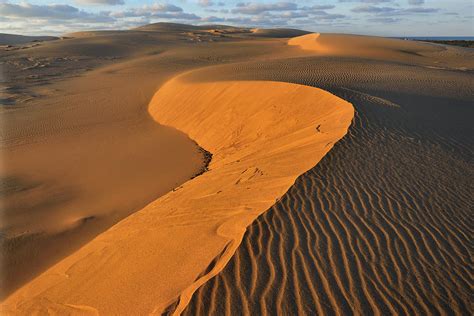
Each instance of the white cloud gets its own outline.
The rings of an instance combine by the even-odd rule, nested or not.
[[[182,8],[174,5],[168,4],[154,4],[152,5],[145,5],[139,8],[132,8],[120,11],[116,11],[110,14],[112,17],[119,18],[139,17],[150,18],[158,18],[174,20],[188,20],[193,21],[198,20],[201,18],[195,14],[191,13],[185,13]]]
[[[237,4],[236,8],[232,10],[232,13],[237,13],[250,15],[254,15],[272,11],[284,11],[297,10],[298,8],[297,4],[292,2],[280,2],[267,4],[263,4],[254,2],[250,3],[241,3],[243,2]]]
[[[377,4],[384,3],[393,2],[393,0],[339,0],[339,2],[356,2],[372,4]]]
[[[357,13],[364,13],[384,15],[392,15],[415,14],[420,14],[435,13],[439,11],[439,9],[435,8],[412,7],[407,9],[391,7],[380,7],[374,6],[368,5],[370,6],[359,6],[352,9],[351,11]]]
[[[105,22],[111,20],[107,12],[91,13],[81,10],[72,6],[63,4],[41,5],[37,5],[26,3],[16,4],[5,2],[0,4],[0,15],[4,17],[13,18],[33,18],[47,20],[53,19],[54,20],[69,20],[73,19],[91,22]]]
[[[199,0],[198,3],[201,6],[206,7],[213,6],[215,3],[211,0]]]
[[[424,0],[408,0],[408,3],[411,5],[420,5],[424,4]]]
[[[104,5],[121,5],[125,4],[124,0],[75,0],[76,3],[83,4]]]
[[[0,32],[49,34],[89,29],[124,29],[159,21],[171,21],[194,24],[205,23],[214,23],[253,27],[283,27],[302,28],[317,31],[325,31],[366,32],[368,26],[378,22],[379,27],[374,33],[385,28],[391,34],[398,33],[402,30],[407,30],[404,34],[411,33],[414,23],[422,21],[421,25],[427,25],[427,20],[434,24],[441,17],[447,20],[447,15],[463,15],[471,11],[472,5],[456,6],[446,4],[428,8],[425,0],[338,0],[326,1],[266,0],[245,0],[232,7],[220,0],[150,0],[158,3],[140,6],[136,4],[139,0],[41,0],[48,3],[59,2],[64,4],[41,4],[25,2],[30,0],[0,0]],[[451,18],[450,24],[457,25],[458,34],[465,32],[459,25],[473,19],[466,16],[465,20]],[[189,11],[197,8],[196,4],[202,6],[199,12],[205,12],[212,16],[202,17],[197,12]],[[63,2],[89,4],[87,8],[67,4]],[[93,5],[110,5],[110,9],[104,11]],[[457,0],[464,3],[471,2],[471,0]],[[127,6],[115,6],[126,2]],[[422,32],[417,27],[416,32]]]

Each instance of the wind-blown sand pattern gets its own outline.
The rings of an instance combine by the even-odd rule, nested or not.
[[[472,313],[472,228],[473,128],[470,119],[474,115],[472,74],[460,71],[429,69],[401,64],[374,62],[356,58],[355,52],[351,59],[317,58],[300,58],[266,64],[250,63],[224,70],[220,73],[240,72],[246,77],[297,82],[323,87],[353,104],[356,109],[355,121],[348,134],[316,167],[301,176],[285,196],[248,228],[242,244],[226,268],[197,291],[184,315],[261,315],[404,314],[450,314],[467,315]],[[471,57],[461,62],[472,69],[473,52],[460,50]],[[438,57],[440,63],[446,62],[443,49]],[[391,60],[392,51],[388,56],[378,55],[379,59]],[[346,56],[352,52],[346,47]],[[417,62],[427,62],[420,57]]]
[[[161,313],[180,296],[177,312],[185,307],[194,290],[223,268],[238,246],[247,226],[263,211],[272,205],[293,183],[296,177],[316,164],[346,132],[353,116],[353,109],[350,104],[322,90],[295,84],[263,82],[190,83],[178,77],[163,85],[150,103],[150,113],[161,124],[172,126],[184,132],[213,154],[210,170],[156,201],[113,227],[15,293],[5,303],[21,313],[29,313],[36,310],[48,310],[60,313],[72,312],[87,309],[106,314],[119,313]],[[108,292],[107,297],[97,297],[96,291]]]
[[[36,269],[14,288],[2,306],[3,313],[22,314],[36,312],[121,314],[176,313],[209,315],[236,314],[470,314],[472,281],[472,158],[472,73],[474,66],[472,50],[429,44],[369,37],[328,34],[306,35],[288,41],[280,37],[299,35],[295,30],[253,30],[234,28],[157,24],[125,32],[87,32],[73,35],[74,39],[45,43],[27,50],[30,60],[13,53],[5,60],[9,86],[6,99],[19,107],[7,114],[17,123],[26,122],[27,129],[7,129],[6,148],[34,149],[33,143],[58,141],[52,135],[67,136],[70,142],[86,139],[95,144],[126,135],[130,125],[138,127],[144,135],[155,129],[162,131],[175,127],[214,155],[207,172],[179,186],[202,168],[203,158],[192,141],[176,130],[176,136],[190,152],[180,164],[190,167],[167,195],[149,185],[163,182],[159,174],[143,172],[154,165],[143,153],[161,151],[151,146],[153,137],[133,151],[124,153],[124,159],[138,162],[120,182],[124,190],[138,188],[110,205],[122,205],[128,196],[135,198],[114,217],[107,211],[94,218],[106,218],[107,225],[98,225],[96,220],[80,221],[81,226],[92,230],[83,241],[73,237],[75,247],[65,246],[64,232],[70,232],[69,225],[59,225],[60,234],[40,248],[42,252],[60,244],[61,254],[46,262],[31,264]],[[78,120],[63,119],[50,126],[26,115],[31,97],[38,106],[56,98],[45,114],[44,119],[62,112],[62,102],[66,99],[75,113],[87,104]],[[77,201],[94,215],[94,198],[77,197]],[[138,166],[144,181],[125,185]],[[77,74],[78,66],[96,69],[76,78],[64,79]],[[101,187],[103,193],[114,197],[114,188],[103,181]],[[347,135],[326,153],[345,134],[353,114],[352,106],[343,99],[353,104],[357,112]],[[36,74],[47,74],[50,90],[41,85],[44,77],[25,79]],[[108,163],[93,155],[96,171]],[[85,215],[65,207],[65,212],[80,220]],[[62,51],[75,58],[57,61]],[[107,146],[108,154],[119,152],[119,147]],[[69,182],[53,176],[61,188]],[[138,135],[132,134],[127,140],[132,144]],[[31,171],[20,164],[17,171]],[[54,77],[55,68],[65,73]],[[95,182],[84,181],[79,189]],[[94,128],[95,124],[103,129],[101,134]],[[26,180],[34,173],[25,172]]]

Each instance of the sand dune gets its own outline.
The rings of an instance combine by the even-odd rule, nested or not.
[[[203,167],[203,155],[197,145],[185,135],[173,129],[160,126],[152,120],[147,112],[147,106],[157,87],[180,67],[169,67],[160,54],[150,55],[150,50],[165,47],[156,45],[156,37],[141,38],[122,32],[119,38],[115,35],[87,38],[77,38],[49,43],[19,52],[8,52],[4,60],[9,107],[2,107],[1,149],[2,153],[1,179],[2,189],[1,255],[3,266],[1,296],[5,296],[87,242],[99,233],[202,171]],[[139,57],[129,61],[112,58],[123,53],[133,44],[134,39],[141,43],[132,50]]]
[[[313,169],[301,176],[283,198],[254,222],[248,229],[240,247],[225,269],[196,292],[184,315],[260,315],[405,314],[447,314],[468,315],[472,309],[470,297],[472,282],[472,249],[469,238],[472,227],[470,183],[474,172],[470,161],[473,130],[468,118],[474,114],[471,102],[473,98],[472,74],[461,71],[446,71],[390,62],[384,63],[379,60],[392,57],[378,54],[378,61],[367,61],[367,56],[359,57],[360,50],[347,48],[345,54],[351,58],[311,57],[294,58],[262,64],[252,62],[226,67],[207,75],[216,78],[250,78],[262,80],[280,80],[323,87],[353,104],[356,110],[355,121],[348,134]],[[436,59],[448,67],[453,66],[453,56],[445,56],[446,51],[440,51]],[[472,53],[471,58],[454,62],[472,70]],[[423,63],[434,62],[428,57],[424,57]]]
[[[467,63],[472,65],[472,63],[463,59],[469,58],[472,54],[469,50],[443,45],[438,45],[430,43],[369,36],[338,34],[324,34],[315,33],[293,38],[288,41],[288,45],[293,46],[297,46],[303,49],[311,52],[311,55],[346,57],[353,57],[377,60],[407,62],[411,64],[435,64],[442,68],[446,62],[452,66],[463,66]]]
[[[312,166],[345,134],[353,116],[351,105],[319,89],[284,83],[257,82],[187,83],[181,77],[169,82],[158,91],[150,105],[150,113],[160,124],[169,125],[185,132],[213,154],[210,170],[119,223],[12,295],[5,303],[22,314],[37,310],[50,310],[60,313],[86,308],[104,313],[160,313],[180,296],[178,310],[183,308],[195,289],[220,270],[236,249],[247,226],[285,192],[299,174]],[[109,293],[106,297],[97,297],[96,291]],[[249,89],[256,89],[252,94],[248,94]],[[120,258],[130,258],[121,263]],[[142,295],[135,295],[138,289]]]
[[[184,134],[171,128],[160,126],[151,119],[145,110],[158,80],[150,73],[148,86],[140,82],[129,82],[130,73],[123,73],[123,67],[114,66],[97,72],[90,72],[87,77],[80,77],[54,84],[56,90],[44,92],[48,97],[35,98],[34,106],[29,106],[16,99],[21,106],[3,109],[2,116],[2,214],[1,229],[6,240],[2,240],[2,297],[7,294],[124,217],[143,207],[158,197],[178,186],[204,169],[204,157],[198,146]],[[147,78],[147,74],[140,70],[141,78]],[[112,79],[110,71],[116,71]]]
[[[160,85],[178,73],[195,68],[221,63],[248,59],[241,49],[255,58],[276,55],[275,48],[284,43],[239,41],[222,43],[210,42],[200,44],[190,41],[186,33],[127,31],[85,32],[63,41],[55,41],[16,51],[0,51],[4,63],[5,85],[0,97],[6,106],[1,109],[2,125],[1,133],[2,167],[0,171],[2,193],[14,191],[14,195],[2,196],[2,225],[1,254],[3,266],[1,296],[7,295],[86,243],[113,224],[141,208],[200,172],[203,167],[202,155],[195,143],[184,135],[159,125],[151,119],[147,111],[149,101]],[[222,39],[207,32],[209,38]]]
[[[315,33],[293,38],[288,41],[288,44],[298,46],[305,50],[319,53],[323,55],[340,56],[365,57],[391,59],[401,56],[407,58],[411,55],[416,56],[420,56],[424,53],[437,52],[444,50],[444,47],[429,44],[412,41],[404,41],[397,39],[393,39],[381,37],[375,37],[356,35],[334,34],[326,34]]]
[[[472,176],[472,72],[474,64],[473,50],[398,40],[335,34],[306,35],[286,41],[291,32],[266,31],[262,40],[246,29],[211,26],[157,24],[131,31],[72,33],[73,38],[4,54],[11,110],[1,112],[10,122],[2,144],[13,162],[18,159],[17,171],[29,182],[7,181],[11,192],[23,194],[36,185],[27,163],[28,153],[41,154],[38,169],[54,172],[55,187],[42,180],[38,197],[64,196],[54,188],[90,188],[77,198],[84,213],[58,205],[59,209],[95,228],[93,234],[78,230],[71,240],[60,234],[38,247],[40,254],[60,246],[61,254],[37,267],[37,261],[23,266],[34,270],[0,307],[5,314],[29,314],[33,311],[66,314],[119,314],[178,313],[203,315],[264,314],[469,314],[472,271],[470,180]],[[162,196],[156,189],[163,164],[155,162],[164,148],[153,144],[161,139],[182,140],[189,153],[175,153],[184,160],[176,166],[192,166],[175,185],[184,182],[202,167],[202,156],[189,138],[171,128],[175,127],[214,155],[208,171]],[[73,177],[61,177],[59,160],[78,165]],[[114,202],[104,209],[94,209],[96,192],[103,192],[103,200]],[[112,164],[110,179],[101,172],[120,153],[122,163]],[[345,99],[356,107],[354,122],[347,135],[328,151],[345,133],[354,113]],[[128,202],[117,217],[108,212]],[[99,225],[97,213],[109,220],[107,225]],[[69,142],[82,145],[75,150],[63,146]],[[45,164],[52,149],[57,157]],[[25,78],[37,75],[48,80]],[[84,155],[91,159],[73,160]],[[36,242],[38,236],[26,235]],[[77,177],[81,183],[69,182]]]
[[[271,29],[267,29],[255,28],[257,29],[252,29],[252,35],[258,37],[282,38],[288,38],[300,36],[310,33],[308,32],[296,29],[280,28]]]

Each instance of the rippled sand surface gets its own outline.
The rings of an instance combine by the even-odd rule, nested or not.
[[[213,155],[207,171],[176,188],[106,230],[80,248],[57,262],[8,297],[3,306],[4,313],[27,314],[39,311],[52,313],[153,314],[184,309],[194,291],[223,268],[239,245],[247,226],[285,193],[299,175],[312,167],[346,134],[354,112],[351,104],[323,90],[299,84],[267,81],[207,81],[206,73],[196,70],[183,75],[176,76],[160,86],[149,104],[148,113],[162,129],[175,129],[185,133]],[[103,78],[106,82],[120,76],[114,72],[124,70],[136,74],[141,70],[126,63],[115,69],[106,68],[83,79]],[[161,161],[157,157],[156,164],[170,169]],[[185,156],[176,150],[170,150],[180,157]],[[177,169],[181,164],[177,161],[172,166]],[[170,56],[181,56],[170,50]],[[132,171],[136,169],[131,165],[127,170]],[[168,150],[162,147],[163,155]],[[108,74],[112,79],[106,80]]]
[[[249,227],[240,247],[225,269],[196,292],[184,315],[233,315],[238,314],[259,315],[406,314],[451,314],[466,315],[472,313],[472,246],[470,240],[472,233],[473,128],[469,118],[474,117],[472,73],[453,69],[434,69],[421,66],[432,57],[411,60],[401,54],[398,59],[406,58],[404,63],[396,63],[386,56],[387,61],[361,59],[354,57],[336,58],[328,56],[298,58],[266,64],[246,63],[227,70],[256,78],[288,81],[323,87],[353,104],[356,110],[355,121],[348,134],[316,167],[301,176],[283,198],[259,218]],[[443,49],[436,56],[440,63],[455,56]],[[454,68],[463,62],[472,67],[472,58],[455,62]],[[467,56],[472,56],[472,51],[459,51]]]
[[[313,314],[471,314],[472,265],[473,50],[424,43],[337,34],[308,34],[296,30],[213,29],[163,23],[125,32],[85,32],[72,35],[76,38],[5,53],[11,89],[6,89],[6,100],[19,107],[3,113],[11,118],[10,122],[27,123],[28,129],[10,128],[2,143],[12,157],[11,167],[31,180],[35,170],[28,164],[12,164],[23,149],[23,157],[37,148],[36,142],[55,148],[59,158],[72,151],[60,149],[65,140],[84,144],[77,154],[90,154],[89,170],[102,170],[108,159],[98,159],[100,151],[87,151],[103,145],[109,156],[121,153],[122,160],[135,162],[122,179],[120,165],[112,166],[113,183],[118,183],[127,194],[117,194],[107,177],[98,182],[76,171],[80,183],[61,176],[60,165],[48,160],[45,148],[43,162],[57,188],[100,188],[109,207],[97,211],[94,195],[80,195],[71,201],[82,208],[65,208],[68,221],[48,221],[49,228],[24,240],[27,250],[45,239],[37,253],[45,254],[59,247],[61,252],[51,259],[28,263],[15,272],[23,277],[2,304],[2,313],[29,314],[33,312],[94,314],[275,315]],[[159,190],[152,186],[163,180],[150,152],[160,156],[160,148],[152,146],[154,137],[164,131],[183,141],[195,164],[183,161],[180,179]],[[202,168],[194,141],[214,155],[208,171],[167,192]],[[136,150],[122,152],[117,140],[126,137]],[[39,186],[40,201],[50,201],[50,192]],[[70,228],[91,229],[85,236]],[[44,124],[50,116],[64,118]],[[33,56],[32,60],[22,58],[21,51]],[[31,105],[48,105],[48,100],[57,100],[42,109]],[[110,210],[120,205],[120,213],[110,213]],[[60,105],[67,101],[69,114]],[[346,134],[354,108],[356,113]],[[50,229],[59,228],[60,233],[51,234]],[[133,178],[136,170],[144,177]],[[106,226],[96,219],[106,219]]]

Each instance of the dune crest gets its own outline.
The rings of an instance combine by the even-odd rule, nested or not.
[[[398,62],[381,60],[388,55],[380,55],[378,60],[361,57],[354,46],[347,46],[344,58],[322,57],[314,52],[290,48],[303,57],[223,66],[217,71],[207,73],[208,78],[247,78],[302,83],[323,88],[352,103],[357,110],[350,131],[315,167],[301,176],[283,197],[249,226],[239,248],[224,270],[198,290],[182,315],[472,315],[472,258],[471,235],[473,167],[472,163],[473,127],[469,118],[473,116],[472,72],[450,70],[454,68],[472,69],[474,51],[448,47],[431,57],[418,56],[387,47],[387,52],[392,51]],[[426,65],[443,65],[433,70]],[[409,43],[421,48],[424,43]],[[317,40],[331,36],[323,33]],[[403,46],[407,41],[397,41]]]
[[[174,78],[161,87],[150,103],[149,112],[158,123],[174,127],[186,133],[214,155],[208,171],[155,201],[140,211],[128,217],[100,235],[78,251],[61,261],[8,298],[4,304],[3,311],[21,313],[44,311],[63,313],[79,308],[83,312],[98,312],[102,314],[143,314],[169,312],[180,314],[198,287],[222,270],[239,245],[247,226],[285,193],[299,175],[315,165],[347,131],[355,112],[351,104],[323,90],[295,84],[263,81],[237,81],[202,83],[193,82],[185,75]],[[99,296],[95,293],[108,293]]]
[[[354,57],[359,58],[392,61],[398,61],[423,64],[427,62],[426,58],[434,57],[438,59],[440,54],[444,54],[443,60],[459,63],[459,54],[463,55],[468,54],[467,51],[463,54],[461,49],[447,47],[430,43],[372,36],[341,34],[312,33],[305,35],[295,37],[288,40],[288,45],[293,46],[297,46],[304,50],[320,56]]]

